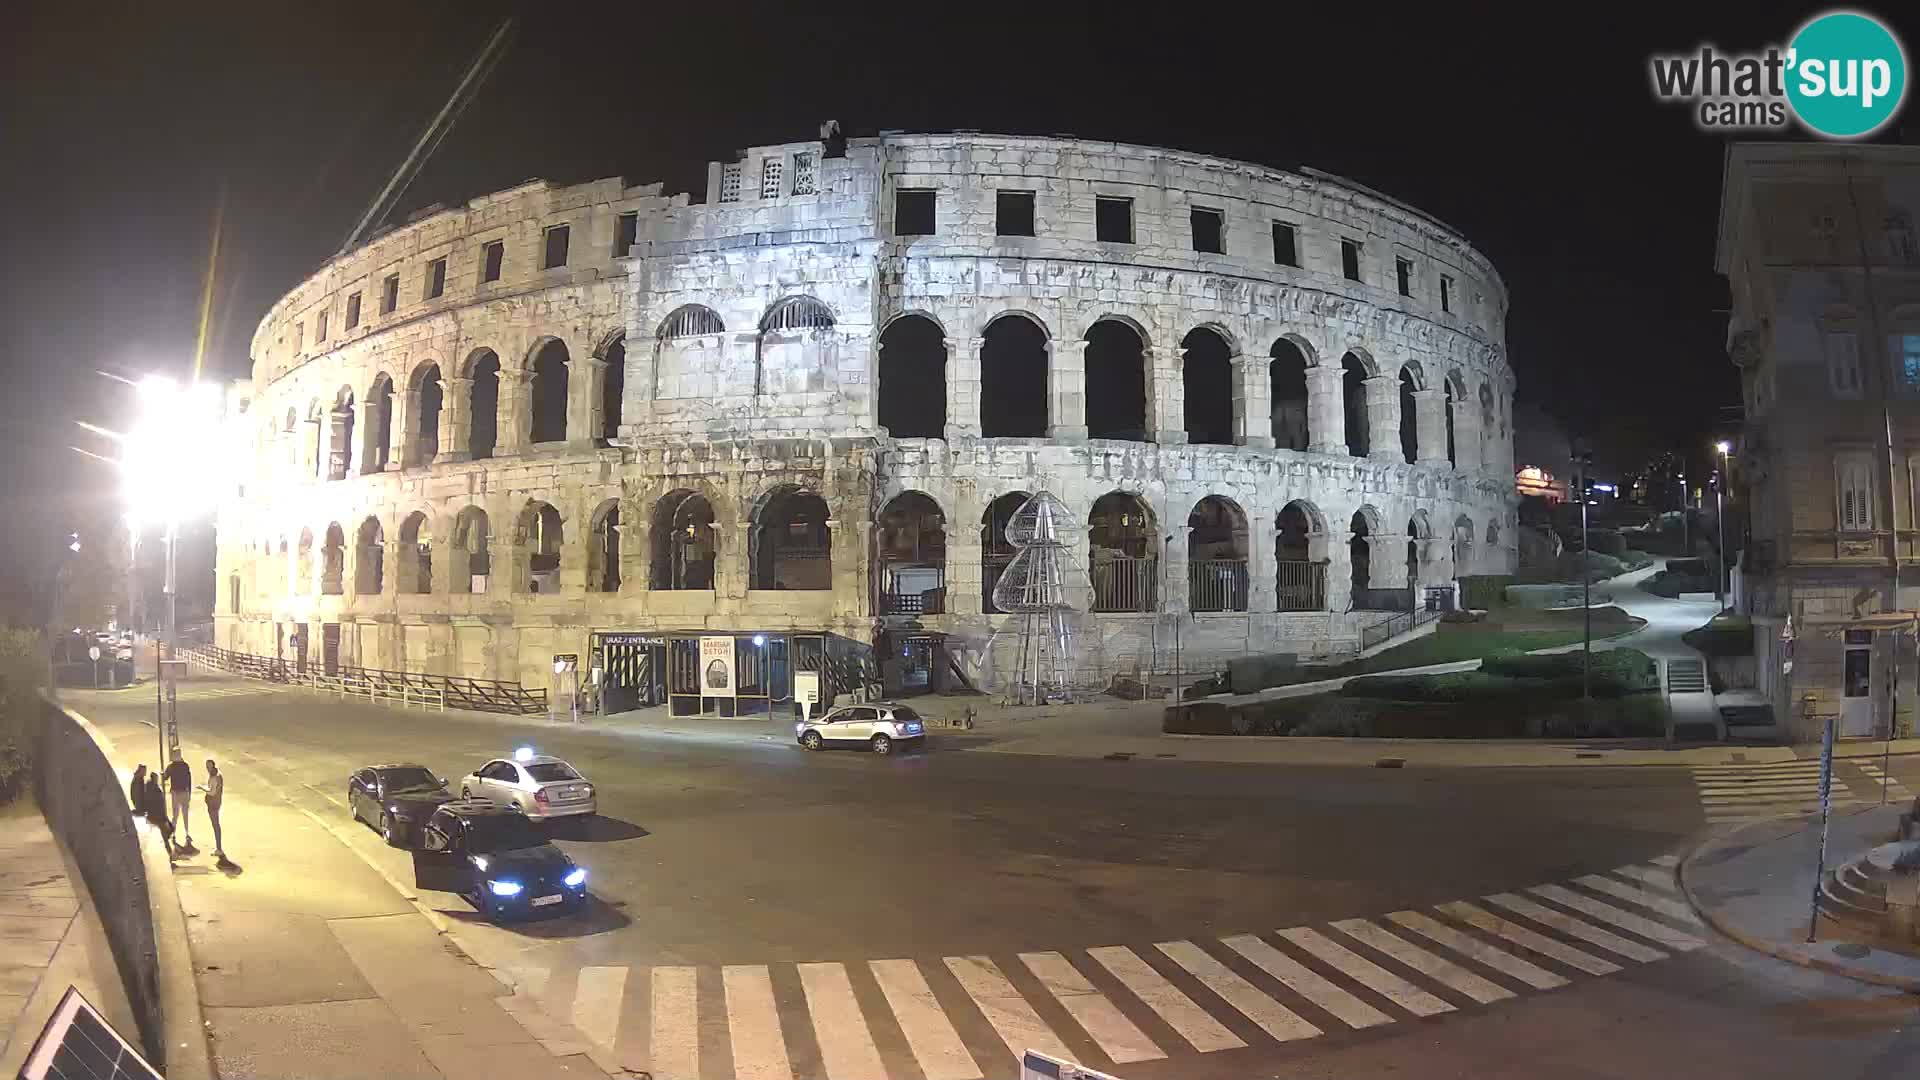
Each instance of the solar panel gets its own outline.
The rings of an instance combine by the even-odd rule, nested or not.
[[[41,1032],[18,1075],[18,1080],[162,1080],[161,1074],[150,1065],[74,987],[70,986]]]

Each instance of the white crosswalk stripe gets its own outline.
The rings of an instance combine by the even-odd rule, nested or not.
[[[1884,785],[1885,801],[1911,804],[1914,794],[1898,779],[1885,770],[1881,761],[1857,758],[1852,760],[1867,777],[1873,786],[1878,789]]]
[[[1682,951],[1688,951],[1702,947],[1705,942],[1666,925],[1623,910],[1619,908],[1573,892],[1561,886],[1545,885],[1532,888],[1530,892],[1610,923],[1640,936]]]
[[[1573,880],[1580,885],[1639,905],[1681,923],[1699,926],[1699,921],[1689,906],[1684,903],[1666,896],[1659,895],[1640,885],[1620,881],[1600,875],[1586,875]]]
[[[590,966],[580,969],[572,1007],[572,1023],[593,1042],[608,1048],[614,1047],[622,1008],[627,967]]]
[[[911,959],[871,960],[869,966],[926,1080],[980,1080],[982,1073],[940,1006],[916,963]]]
[[[1020,953],[1020,958],[1042,985],[1073,1017],[1111,1060],[1121,1064],[1163,1058],[1167,1056],[1105,996],[1098,991],[1065,957],[1056,952]]]
[[[1658,866],[1669,868],[1673,868],[1679,866],[1679,860],[1678,856],[1671,854],[1661,854],[1648,859],[1648,863]]]
[[[1701,807],[1709,824],[1735,823],[1777,817],[1789,817],[1818,812],[1821,768],[1819,760],[1798,760],[1786,762],[1700,766],[1691,769]],[[1830,793],[1831,806],[1846,807],[1862,804],[1849,783],[1849,766],[1859,767],[1876,786],[1879,778],[1866,768],[1866,759],[1836,760]]]
[[[1204,1052],[1243,1047],[1247,1045],[1129,948],[1115,946],[1090,949],[1088,953],[1198,1051]]]
[[[1569,980],[1433,919],[1419,912],[1403,911],[1389,914],[1390,920],[1447,948],[1537,989],[1552,989],[1567,985]]]
[[[1385,929],[1365,920],[1353,919],[1333,923],[1335,929],[1464,995],[1484,1004],[1513,997],[1513,993],[1447,960],[1426,951]],[[1450,1011],[1453,1006],[1434,997],[1434,1000]]]
[[[735,1076],[740,1080],[793,1080],[768,968],[760,965],[731,965],[721,968],[734,1063]]]
[[[1641,962],[1650,962],[1666,958],[1668,954],[1625,938],[1560,911],[1543,906],[1518,895],[1501,893],[1487,896],[1488,901],[1540,924],[1567,934],[1626,958]]]
[[[981,956],[944,958],[947,967],[1015,1057],[1030,1049],[1071,1061],[1073,1055],[989,957]]]
[[[1244,935],[1222,939],[1226,945],[1294,991],[1354,1028],[1363,1028],[1392,1023],[1392,1018],[1255,936]]]
[[[651,1027],[650,1031],[651,1073],[657,1080],[700,1080],[697,1002],[697,970],[692,967],[654,967],[651,972]]]
[[[801,963],[797,967],[828,1080],[885,1080],[886,1072],[844,966],[837,963]]]
[[[1634,880],[1668,895],[1675,895],[1678,891],[1678,885],[1674,871],[1671,867],[1656,865],[1641,866],[1631,865],[1616,868],[1613,872],[1624,877]]]
[[[1295,928],[1279,932],[1281,936],[1415,1015],[1428,1016],[1455,1010],[1453,1005],[1417,987],[1310,928]],[[1362,920],[1349,920],[1347,924],[1334,924],[1343,931],[1353,935],[1351,925]]]
[[[1440,905],[1439,910],[1469,925],[1497,936],[1521,947],[1592,975],[1608,975],[1622,970],[1618,965],[1537,933],[1509,920],[1501,918],[1472,904],[1463,901]]]
[[[1287,1041],[1318,1036],[1322,1031],[1264,993],[1193,943],[1184,940],[1157,944],[1163,953],[1278,1041]]]

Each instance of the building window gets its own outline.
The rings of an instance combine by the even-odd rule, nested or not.
[[[615,258],[626,257],[637,240],[637,212],[628,212],[618,215],[617,235],[613,254]]]
[[[504,256],[504,241],[493,241],[483,246],[483,258],[482,283],[488,283],[500,280]]]
[[[1413,264],[1410,260],[1403,258],[1396,258],[1396,277],[1398,293],[1403,296],[1412,296]]]
[[[399,273],[395,273],[386,276],[383,280],[382,289],[380,311],[382,315],[393,313],[397,307],[400,279]]]
[[[427,268],[426,283],[424,298],[429,300],[441,297],[445,291],[447,264],[446,258],[442,257],[431,262]]]
[[[1831,388],[1835,398],[1859,398],[1862,394],[1862,383],[1856,336],[1853,332],[1835,331],[1827,333],[1826,346]]]
[[[1132,214],[1133,199],[1121,197],[1096,197],[1096,239],[1103,242],[1130,244],[1134,242]]]
[[[304,348],[304,322],[296,322],[293,327],[294,331],[294,349],[296,353]]]
[[[996,192],[996,234],[1000,236],[1035,236],[1035,193],[1030,191],[1003,191]]]
[[[1440,305],[1443,312],[1451,312],[1451,301],[1453,289],[1453,280],[1450,276],[1442,275],[1440,279]]]
[[[1299,262],[1295,225],[1277,221],[1272,223],[1273,259],[1276,265],[1299,267]]]
[[[1891,343],[1898,392],[1905,396],[1920,396],[1920,333],[1896,335]]]
[[[1873,458],[1863,455],[1840,457],[1836,463],[1836,489],[1839,529],[1843,532],[1861,532],[1874,530],[1873,498],[1874,484]]]
[[[329,331],[329,312],[323,310],[317,314],[315,337],[316,344],[327,341]]]
[[[784,166],[783,160],[777,157],[771,157],[762,160],[760,196],[763,200],[781,197]]]
[[[1916,242],[1914,227],[1911,217],[1906,211],[1897,209],[1889,213],[1885,220],[1885,228],[1890,256],[1895,263],[1913,265],[1920,262],[1920,243]]]
[[[1193,207],[1190,213],[1193,249],[1198,252],[1219,254],[1224,253],[1223,240],[1223,211]]]
[[[927,189],[897,189],[895,195],[895,234],[900,236],[935,235],[935,192]]]
[[[738,163],[730,163],[722,166],[720,184],[719,203],[736,203],[740,201],[742,164]]]
[[[1361,241],[1349,239],[1343,239],[1341,243],[1343,275],[1350,281],[1361,281],[1360,265]]]
[[[544,253],[542,269],[551,269],[564,268],[567,264],[570,241],[570,225],[563,224],[546,228],[544,235]]]
[[[349,295],[347,299],[344,326],[344,330],[351,331],[359,325],[361,310],[361,295],[358,291]]]
[[[792,195],[812,195],[818,193],[815,163],[815,155],[809,151],[795,153],[792,158],[794,169]]]

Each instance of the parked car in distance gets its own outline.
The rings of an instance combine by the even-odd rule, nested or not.
[[[800,745],[809,750],[820,750],[832,745],[848,747],[863,746],[878,754],[888,754],[898,747],[919,745],[924,738],[924,721],[911,707],[891,702],[839,705],[818,718],[796,723],[796,736]]]
[[[350,776],[347,789],[348,808],[356,820],[376,828],[391,847],[407,847],[417,844],[419,831],[438,806],[455,799],[443,779],[422,765],[407,763],[370,766],[357,770]]]
[[[498,922],[514,917],[581,910],[586,904],[586,871],[546,838],[518,808],[482,800],[458,800],[437,807],[423,829],[421,846],[413,852],[416,887],[458,894],[489,920]]]
[[[550,755],[535,754],[523,748],[510,757],[491,760],[461,780],[459,786],[462,798],[479,797],[518,807],[531,821],[542,821],[569,816],[592,815],[598,811],[594,786],[566,761]]]

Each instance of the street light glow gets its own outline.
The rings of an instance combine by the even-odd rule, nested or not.
[[[212,509],[220,496],[222,475],[229,458],[220,420],[221,391],[216,384],[201,382],[183,386],[164,376],[149,376],[138,383],[138,416],[122,440],[123,498],[131,520],[175,522]]]
[[[1720,454],[1724,456],[1730,453],[1731,447],[1731,442],[1722,439],[1715,444],[1715,448]]]

